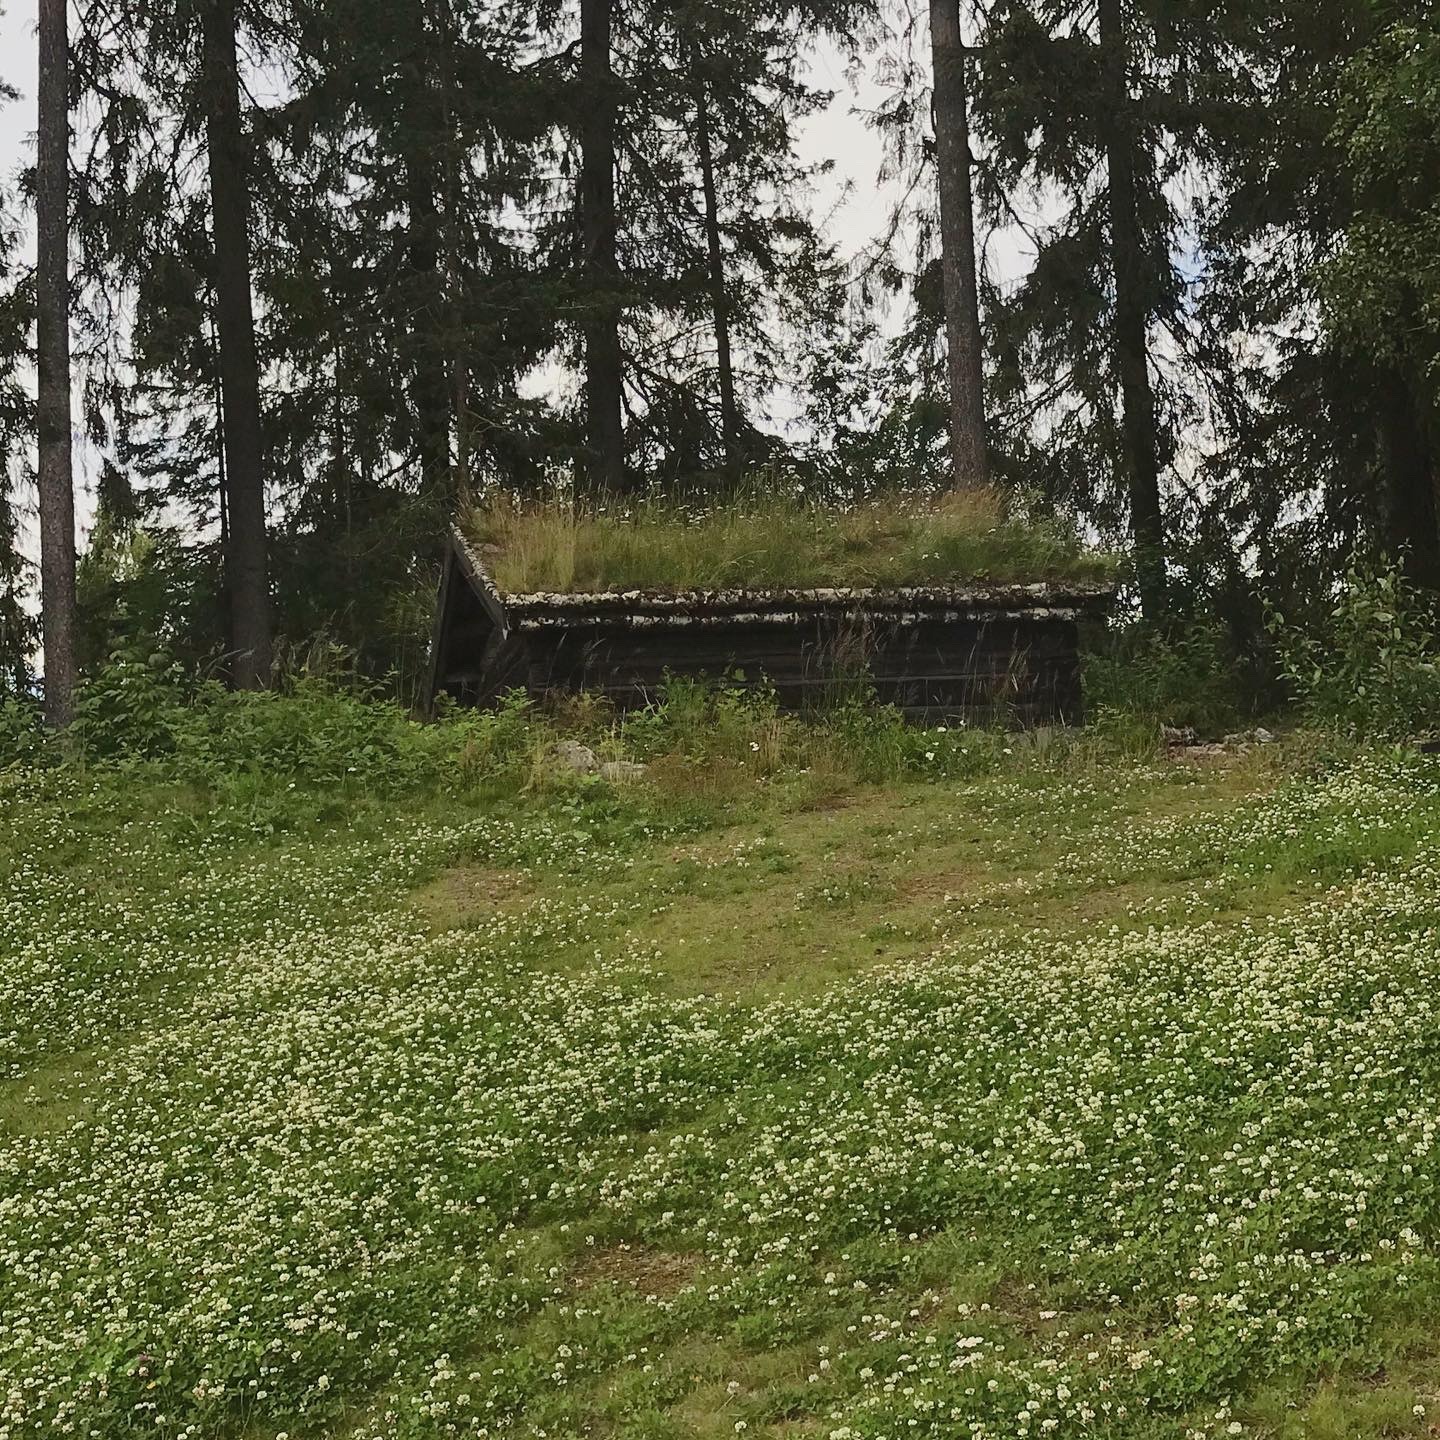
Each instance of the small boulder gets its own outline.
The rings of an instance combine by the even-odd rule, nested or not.
[[[562,739],[555,744],[551,753],[558,769],[582,775],[597,773],[601,767],[597,756],[591,748],[573,739]]]

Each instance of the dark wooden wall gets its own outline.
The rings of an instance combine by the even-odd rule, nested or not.
[[[1030,725],[1081,722],[1082,704],[1076,620],[1050,611],[1035,616],[903,621],[821,616],[798,617],[787,623],[732,622],[638,628],[626,625],[546,626],[518,631],[484,658],[483,617],[456,631],[437,681],[463,703],[485,703],[510,688],[524,688],[536,698],[585,691],[607,696],[619,709],[631,708],[660,698],[667,675],[698,677],[739,686],[769,685],[787,710],[810,711],[868,691],[922,723],[957,719]]]

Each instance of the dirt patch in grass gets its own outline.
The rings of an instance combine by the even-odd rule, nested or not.
[[[413,901],[435,930],[463,928],[487,918],[498,911],[513,909],[531,896],[531,886],[528,877],[517,871],[500,869],[477,864],[470,864],[449,869],[414,894]]]
[[[700,1257],[693,1254],[666,1252],[645,1247],[621,1244],[594,1249],[585,1255],[572,1274],[573,1285],[582,1290],[606,1284],[631,1289],[645,1296],[666,1299],[672,1298],[693,1283],[701,1263]]]
[[[898,894],[906,902],[941,905],[951,900],[969,898],[995,877],[994,868],[977,859],[973,862],[911,868],[898,882]]]
[[[587,899],[618,906],[607,944],[620,950],[633,936],[652,957],[656,981],[680,995],[719,994],[758,999],[816,993],[879,966],[922,957],[963,933],[987,930],[1161,923],[1192,911],[1216,913],[1236,897],[1216,895],[1192,904],[1188,881],[1122,870],[1101,880],[1070,874],[1061,862],[1117,825],[1213,811],[1258,788],[1259,777],[1187,773],[1181,784],[1161,771],[1124,790],[1071,790],[1062,784],[999,787],[992,796],[977,796],[974,786],[945,783],[855,787],[825,808],[801,806],[750,778],[754,806],[724,826],[640,851],[622,875],[587,887]],[[417,907],[436,931],[482,925],[496,916],[562,897],[556,878],[471,864],[448,871],[416,894]],[[553,953],[549,959],[559,967],[592,959],[588,947],[581,954]]]

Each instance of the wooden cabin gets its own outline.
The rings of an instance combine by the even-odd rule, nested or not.
[[[446,694],[462,704],[483,706],[518,688],[536,699],[585,691],[603,695],[623,710],[657,700],[668,676],[702,677],[732,685],[772,687],[782,708],[797,711],[817,708],[851,693],[870,693],[921,724],[957,720],[1030,726],[1079,723],[1083,717],[1078,628],[1083,617],[1104,615],[1115,597],[1113,583],[935,586],[882,589],[745,590],[576,594],[501,594],[474,548],[459,530],[451,532],[442,575],[432,654],[431,697]]]

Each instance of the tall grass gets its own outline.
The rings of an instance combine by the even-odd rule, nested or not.
[[[1114,572],[1110,558],[1086,549],[1075,532],[1056,520],[1029,520],[1007,510],[997,492],[987,491],[930,496],[890,495],[846,507],[820,506],[789,498],[761,496],[707,508],[646,500],[621,509],[575,510],[565,505],[522,503],[501,496],[471,510],[463,522],[500,588],[510,593],[747,588],[774,589],[1103,579]]]

